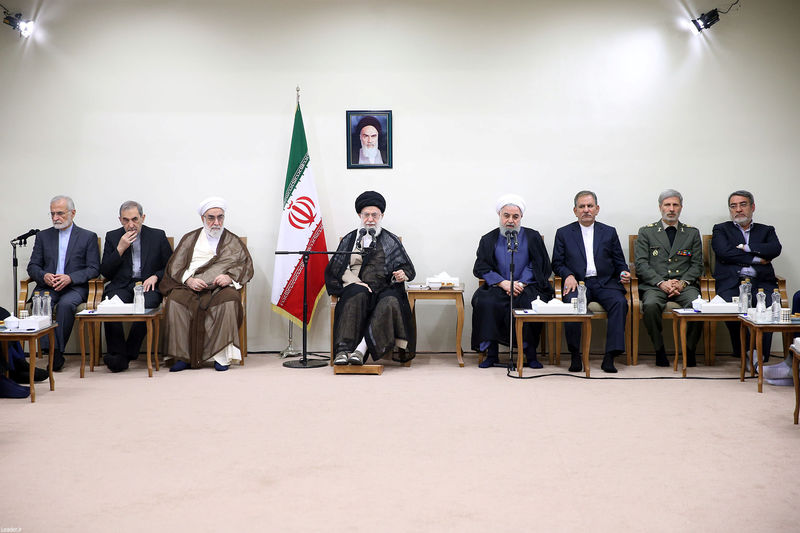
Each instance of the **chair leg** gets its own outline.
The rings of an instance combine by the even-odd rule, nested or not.
[[[554,337],[555,345],[555,364],[559,367],[561,363],[560,359],[561,353],[562,329],[562,323],[555,323],[555,333]],[[551,355],[551,366],[553,363],[553,358]]]
[[[639,325],[640,317],[636,316],[631,318],[632,330],[632,341],[631,343],[632,349],[633,364],[634,366],[638,365],[639,339],[640,327]]]

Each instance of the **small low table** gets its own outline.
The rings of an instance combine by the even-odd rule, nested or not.
[[[758,393],[763,392],[763,333],[768,332],[792,333],[796,334],[800,333],[800,319],[792,318],[790,322],[773,322],[759,323],[744,315],[738,315],[742,327],[740,329],[740,338],[742,349],[741,358],[740,381],[744,381],[746,361],[750,358],[753,349],[757,349],[758,387]],[[749,330],[751,335],[749,350],[746,344],[746,330]],[[755,374],[755,366],[751,364],[751,377]]]
[[[50,386],[50,390],[54,392],[53,359],[53,355],[55,344],[55,336],[54,332],[58,324],[54,321],[50,326],[34,331],[5,330],[0,331],[0,341],[3,345],[7,356],[8,356],[8,342],[18,341],[23,344],[27,341],[30,355],[29,371],[30,377],[30,398],[32,403],[35,402],[34,376],[35,372],[37,358],[42,358],[40,340],[43,336],[47,335],[49,339],[49,346],[48,369]]]
[[[514,314],[518,354],[517,359],[517,369],[521,378],[523,370],[523,347],[522,332],[524,323],[529,322],[541,322],[547,324],[563,323],[570,322],[580,322],[582,327],[582,355],[584,368],[586,377],[590,377],[589,356],[591,341],[591,321],[593,313],[590,311],[584,314],[539,314],[531,309],[514,309]]]
[[[81,350],[81,362],[80,377],[84,378],[86,352],[85,341],[85,324],[90,323],[89,332],[90,342],[89,346],[90,366],[90,371],[94,372],[94,366],[101,349],[100,325],[104,322],[145,322],[147,332],[146,345],[148,376],[153,377],[153,356],[154,354],[156,371],[160,370],[158,358],[158,347],[160,328],[160,320],[163,315],[163,306],[153,309],[148,309],[142,314],[113,314],[99,313],[93,310],[85,310],[75,315],[79,330]]]
[[[457,359],[460,367],[464,367],[463,354],[461,344],[464,316],[464,303],[463,299],[464,287],[464,283],[453,287],[443,287],[438,290],[406,288],[410,306],[416,324],[415,306],[416,300],[453,300],[456,305],[457,316],[456,349]]]
[[[673,325],[679,329],[679,347],[676,343],[676,355],[674,363],[674,370],[677,371],[678,359],[682,352],[682,376],[687,377],[687,354],[686,341],[688,325],[689,322],[721,322],[738,321],[739,315],[735,313],[708,313],[698,312],[693,309],[683,308],[673,309]]]

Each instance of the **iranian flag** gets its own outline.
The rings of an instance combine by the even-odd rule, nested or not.
[[[320,208],[307,146],[301,111],[298,103],[296,111],[283,196],[283,208],[277,245],[277,250],[295,251],[300,250],[326,251],[326,242]],[[271,303],[273,310],[302,326],[303,312],[303,263],[301,255],[276,255]],[[308,320],[310,324],[318,300],[324,290],[324,270],[328,262],[328,256],[324,254],[311,254],[306,273],[308,279],[307,292],[309,305]]]

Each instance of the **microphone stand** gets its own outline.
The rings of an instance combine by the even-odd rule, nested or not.
[[[513,304],[514,300],[514,272],[515,268],[514,261],[515,253],[517,250],[517,242],[512,233],[510,233],[506,235],[507,237],[507,250],[511,253],[510,262],[510,289],[509,293],[510,303],[510,314],[509,337],[509,357],[508,370],[512,371],[516,369],[514,361],[513,352],[514,322],[514,308]]]
[[[12,246],[12,261],[13,283],[13,288],[12,315],[16,316],[17,311],[18,285],[18,267],[17,246],[26,246],[27,242],[27,239],[12,239],[10,242]]]
[[[310,255],[345,255],[362,254],[365,252],[359,251],[319,251],[301,250],[299,251],[276,251],[275,255],[302,255],[303,267],[303,318],[302,341],[302,356],[300,360],[286,361],[282,365],[288,368],[317,368],[329,365],[329,361],[324,359],[308,359],[307,342],[308,309],[307,290],[307,269]]]

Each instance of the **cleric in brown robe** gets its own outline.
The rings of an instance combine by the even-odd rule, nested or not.
[[[238,290],[253,277],[253,263],[245,244],[234,234],[223,227],[224,223],[226,204],[222,198],[212,197],[203,201],[198,208],[203,227],[186,234],[180,241],[166,267],[159,289],[167,298],[165,335],[167,340],[166,353],[178,359],[169,371],[199,368],[205,362],[213,359],[215,368],[220,371],[227,370],[232,360],[241,360],[238,331],[243,319],[243,311]]]
[[[355,253],[334,255],[325,270],[325,280],[328,293],[340,297],[335,309],[333,334],[336,365],[362,365],[370,354],[375,361],[397,350],[394,360],[405,362],[415,358],[416,336],[404,282],[414,278],[415,270],[399,238],[380,226],[386,205],[382,195],[374,191],[366,191],[356,198],[355,207],[361,221],[360,228],[349,233],[342,239],[337,251]]]

